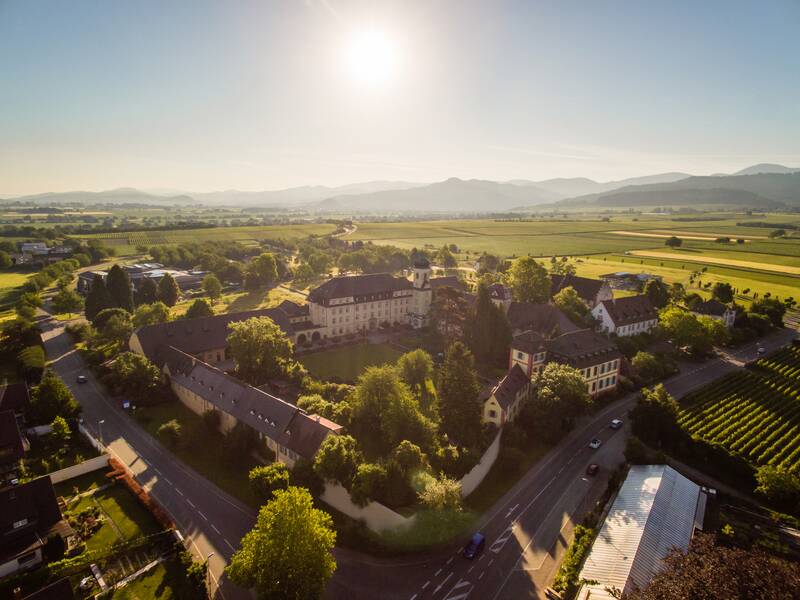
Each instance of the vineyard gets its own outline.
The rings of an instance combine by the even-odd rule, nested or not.
[[[730,453],[741,457],[754,466],[768,465],[779,466],[795,471],[800,470],[800,345],[795,344],[757,362],[750,368],[738,371],[690,395],[683,401],[679,421],[680,426],[692,436],[723,447]]]

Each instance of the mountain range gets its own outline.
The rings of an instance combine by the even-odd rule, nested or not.
[[[328,212],[389,213],[405,212],[478,213],[578,207],[608,207],[704,205],[742,207],[771,210],[787,206],[800,207],[800,169],[763,162],[727,175],[696,176],[676,171],[615,181],[599,182],[586,178],[561,178],[538,181],[524,180],[499,181],[451,178],[441,182],[427,183],[396,181],[373,181],[333,187],[323,186],[303,186],[278,190],[252,191],[229,190],[210,192],[187,192],[182,190],[121,188],[97,192],[76,191],[40,194],[11,198],[5,200],[39,204],[77,203],[84,204],[122,204],[236,206],[267,207]]]

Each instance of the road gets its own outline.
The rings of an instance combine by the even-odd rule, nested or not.
[[[337,569],[326,594],[328,598],[354,600],[378,598],[412,600],[448,600],[518,598],[541,598],[544,586],[549,585],[576,520],[590,508],[602,492],[609,472],[622,460],[627,430],[613,431],[607,426],[612,418],[623,417],[637,397],[632,393],[583,421],[527,473],[480,520],[477,528],[488,537],[486,550],[475,562],[460,558],[460,543],[435,554],[382,560],[337,547]],[[226,600],[251,597],[249,593],[228,582],[222,572],[242,536],[253,526],[255,511],[224,492],[185,465],[146,432],[107,396],[74,350],[62,324],[50,322],[42,333],[49,359],[81,404],[86,425],[109,447],[110,451],[133,470],[138,481],[166,508],[198,557],[210,556],[210,574],[216,594]],[[668,390],[677,398],[756,358],[756,343],[737,351],[689,368],[666,382]],[[760,342],[769,351],[785,344],[796,332],[786,329]],[[598,477],[585,477],[585,468],[591,461],[602,465]],[[605,441],[599,450],[588,449],[587,442],[594,436]],[[76,384],[78,373],[88,376],[88,384]]]

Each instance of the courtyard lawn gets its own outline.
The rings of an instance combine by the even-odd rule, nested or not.
[[[387,344],[369,344],[363,343],[300,356],[299,360],[309,371],[314,377],[325,380],[336,378],[342,381],[355,381],[358,377],[367,367],[396,362],[403,353],[399,350]]]

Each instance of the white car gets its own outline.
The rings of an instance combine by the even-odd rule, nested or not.
[[[621,428],[623,424],[623,422],[619,419],[613,419],[610,424],[610,428],[616,430]]]
[[[597,449],[602,445],[602,441],[597,438],[595,438],[590,441],[589,446],[592,449]]]
[[[757,349],[757,354],[760,356],[764,355],[766,352],[765,348],[762,346],[758,346]]]
[[[77,382],[80,383],[87,383],[88,381],[87,377],[84,375],[78,375],[76,379]]]

